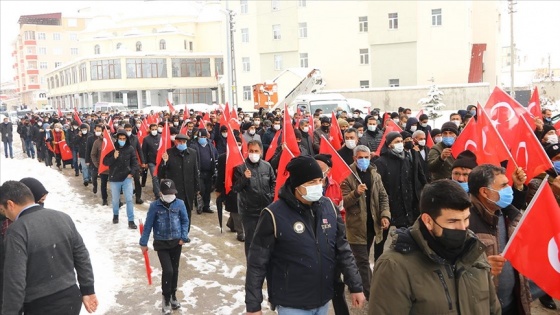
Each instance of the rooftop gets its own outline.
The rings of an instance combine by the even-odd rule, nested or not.
[[[46,14],[28,15],[23,15],[19,17],[18,23],[21,25],[25,24],[44,25],[61,25],[61,13],[50,13]]]

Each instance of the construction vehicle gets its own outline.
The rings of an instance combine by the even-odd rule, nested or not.
[[[305,68],[290,68],[283,71],[275,78],[271,81],[267,81],[252,86],[253,90],[254,108],[257,109],[263,108],[272,110],[285,105],[283,104],[290,104],[299,96],[303,94],[311,94],[319,91],[325,86],[319,69]]]

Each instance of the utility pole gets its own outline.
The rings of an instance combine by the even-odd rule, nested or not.
[[[511,79],[510,96],[515,100],[515,94],[514,75],[515,77],[514,67],[516,60],[516,55],[514,39],[514,21],[513,17],[515,12],[514,9],[514,5],[517,3],[512,0],[508,0],[508,12],[510,16],[510,68],[511,74],[510,72]]]
[[[233,11],[229,9],[229,1],[226,1],[226,40],[227,42],[226,55],[228,66],[227,84],[226,88],[227,96],[227,100],[232,108],[237,105],[237,93],[234,92],[236,81],[234,46],[234,24],[233,19],[235,15]]]

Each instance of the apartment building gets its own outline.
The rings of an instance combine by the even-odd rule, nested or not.
[[[40,109],[47,104],[47,86],[45,74],[59,67],[70,59],[78,57],[79,53],[78,33],[86,27],[86,19],[77,17],[63,17],[61,13],[48,13],[50,14],[26,15],[20,16],[18,22],[20,26],[18,35],[13,44],[12,56],[14,60],[13,68],[15,71],[14,80],[21,105]]]

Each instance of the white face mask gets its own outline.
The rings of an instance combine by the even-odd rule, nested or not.
[[[127,136],[131,137],[130,136],[132,135],[132,132],[130,131],[126,131]]]
[[[151,133],[154,137],[155,136],[158,134],[158,131],[156,130],[152,130]]]
[[[410,129],[413,133],[414,132],[417,130],[417,126],[411,126]]]
[[[393,145],[393,148],[394,152],[398,153],[402,153],[404,149],[404,144],[402,143],[397,143]]]
[[[250,161],[254,163],[257,163],[260,159],[260,154],[254,153],[250,153],[249,156]]]
[[[356,146],[356,141],[354,140],[345,140],[345,146],[349,149],[354,149]]]
[[[394,123],[399,124],[400,120],[397,118],[393,119],[393,122],[396,122]]]
[[[97,137],[101,136],[102,132],[95,132],[95,134]]]
[[[83,129],[85,130],[81,130],[82,134],[85,134],[83,135],[87,134],[88,130],[87,132],[87,129]]]
[[[177,197],[173,194],[169,195],[162,195],[161,199],[165,202],[168,203],[169,203],[173,202],[176,198]]]
[[[303,132],[308,133],[309,131],[309,127],[307,126],[308,127],[304,127],[302,130]]]
[[[260,120],[255,120],[254,123],[257,127],[258,126],[260,125]]]
[[[178,126],[179,124],[179,122],[173,122],[174,127],[175,126]]]
[[[440,143],[442,141],[442,137],[435,137],[434,139],[435,143]]]
[[[173,142],[174,141],[176,137],[176,135],[171,135],[170,138]]]
[[[459,127],[461,122],[460,120],[453,120],[452,122],[456,124],[457,127]]]
[[[378,125],[368,125],[367,127],[369,131],[375,132],[374,131],[376,130],[377,126]]]
[[[257,132],[253,129],[249,129],[249,131],[248,131],[250,135],[253,135]]]
[[[418,143],[418,145],[423,146],[427,145],[426,144],[426,140],[419,140]]]
[[[227,132],[223,133],[220,134],[225,138],[227,138]]]
[[[273,128],[278,131],[279,129],[280,131],[280,125],[274,125]]]
[[[242,151],[242,145],[238,145],[239,150]]]
[[[358,118],[359,116],[359,114],[353,114],[353,118]]]
[[[358,136],[359,138],[363,137],[363,132],[358,132]]]
[[[141,124],[136,124],[137,129],[138,128],[141,128]]]
[[[244,121],[247,122],[251,121],[250,120],[250,117],[244,117]]]
[[[421,123],[421,125],[424,129],[425,128],[428,126],[428,123]]]
[[[556,135],[549,135],[546,142],[550,144],[557,144],[559,140],[559,137]]]
[[[305,187],[303,186],[299,186],[305,188],[307,193],[306,194],[302,194],[302,198],[307,201],[312,202],[318,201],[322,196],[323,194],[323,189],[322,184],[316,184],[318,185],[313,185]]]
[[[164,130],[163,129],[162,127],[158,127],[157,130],[158,133],[160,133]]]
[[[55,131],[58,132],[60,131],[60,128],[54,128]]]

